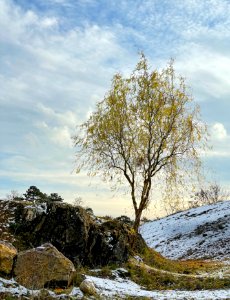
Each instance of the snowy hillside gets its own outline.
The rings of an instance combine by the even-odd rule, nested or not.
[[[145,223],[140,227],[140,232],[148,245],[156,250],[166,257],[174,259],[210,258],[221,259],[230,259],[230,201],[224,201],[216,204],[204,206],[177,213],[173,215],[157,220]]]

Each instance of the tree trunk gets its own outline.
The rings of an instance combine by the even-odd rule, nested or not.
[[[135,218],[134,225],[133,227],[136,233],[138,233],[138,231],[140,224],[142,212],[142,209],[139,208],[135,213]]]
[[[134,194],[134,184],[132,187],[132,195],[133,203],[135,211],[135,218],[134,225],[133,227],[136,233],[138,233],[139,225],[140,227],[141,216],[144,209],[146,209],[148,203],[150,188],[151,190],[151,177],[148,177],[144,182],[143,190],[142,191],[141,200],[139,206],[137,206],[137,205]]]

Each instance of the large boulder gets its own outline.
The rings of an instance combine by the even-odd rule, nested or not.
[[[52,287],[56,286],[63,287],[67,287],[72,281],[74,275],[76,271],[72,262],[56,249],[53,245],[47,243],[43,245],[23,252],[19,252],[15,266],[14,271],[16,277],[16,281],[28,288],[37,289],[48,287]]]
[[[9,243],[2,241],[0,241],[0,273],[7,275],[9,275],[13,272],[12,271],[14,260],[17,254],[17,249]]]

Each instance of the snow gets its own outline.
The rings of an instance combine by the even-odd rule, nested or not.
[[[140,231],[148,246],[155,249],[164,256],[173,259],[190,258],[205,258],[226,259],[230,259],[230,201],[226,201],[204,206],[177,213],[161,219],[145,223],[141,226]]]
[[[100,295],[105,297],[105,299],[114,299],[114,297],[125,298],[125,296],[148,297],[151,299],[165,300],[168,299],[172,300],[173,299],[195,299],[193,300],[199,299],[199,300],[203,299],[207,300],[207,299],[211,300],[230,299],[230,289],[222,290],[214,290],[192,291],[175,291],[171,290],[161,291],[148,291],[144,289],[135,283],[130,280],[126,279],[116,278],[115,280],[100,278],[92,276],[85,276],[92,281],[100,294]]]
[[[38,214],[47,213],[47,203],[43,202],[45,203],[41,203],[39,204],[35,203],[30,205],[25,206],[26,209],[35,209]]]
[[[34,296],[38,296],[40,300],[39,295],[41,290],[34,290],[28,289],[21,285],[20,285],[13,279],[8,280],[0,277],[0,299],[2,299],[1,297],[1,293],[10,293],[10,294],[21,298],[21,296],[32,296],[31,300]],[[82,299],[83,295],[79,288],[75,287],[74,286],[69,296],[74,297],[76,297],[73,299]],[[51,298],[58,299],[66,299],[66,294],[62,294],[58,295],[56,294],[52,291],[48,291],[49,295],[53,297]]]
[[[101,296],[101,299],[117,299],[116,296],[119,299],[125,298],[126,296],[135,297],[148,297],[149,299],[168,300],[176,299],[199,300],[206,299],[213,300],[230,299],[230,289],[220,290],[187,291],[176,291],[172,290],[160,291],[149,291],[142,288],[142,287],[128,279],[123,279],[118,276],[119,272],[114,272],[115,278],[114,280],[110,279],[100,278],[93,276],[85,276],[87,280],[93,282],[99,295]],[[0,293],[9,293],[16,296],[38,296],[40,291],[27,289],[19,284],[13,279],[9,280],[0,278]],[[76,287],[74,287],[68,296],[73,297],[76,299],[82,299],[83,295],[81,291]],[[49,293],[53,298],[58,299],[65,299],[65,294],[57,295],[53,292],[49,290]],[[124,268],[123,272],[124,271],[128,272]]]
[[[80,296],[82,298],[83,297],[83,293],[81,292],[79,288],[75,287],[74,286],[70,294],[68,295],[73,297]]]
[[[18,295],[22,296],[23,295],[27,295],[28,290],[23,286],[19,285],[14,279],[9,280],[2,278],[0,278],[0,292],[8,292],[14,295]]]
[[[134,259],[139,262],[143,262],[143,260],[140,256],[136,255],[135,254]]]

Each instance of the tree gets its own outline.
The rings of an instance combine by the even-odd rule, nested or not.
[[[197,191],[190,202],[190,206],[192,207],[196,207],[204,205],[213,204],[214,204],[221,201],[227,200],[229,197],[230,193],[222,188],[219,184],[215,183],[213,183],[206,187],[201,187],[199,191]]]
[[[84,202],[82,199],[82,197],[78,196],[74,199],[74,201],[73,205],[76,206],[83,206]]]
[[[39,202],[48,202],[57,201],[62,202],[63,200],[63,198],[57,193],[52,193],[49,195],[40,191],[40,189],[35,186],[30,186],[24,195],[25,199],[26,200],[33,201],[38,203]]]
[[[24,195],[25,199],[26,200],[38,202],[43,202],[47,200],[47,194],[41,192],[40,189],[39,189],[35,186],[30,186]]]
[[[16,201],[14,200],[19,201],[20,201],[24,200],[21,194],[16,190],[11,190],[11,191],[10,193],[6,195],[6,200],[11,201]]]
[[[172,191],[176,185],[182,181],[186,170],[191,174],[191,169],[201,167],[198,152],[199,147],[205,144],[201,138],[205,136],[206,128],[199,120],[199,107],[195,105],[182,78],[176,75],[171,61],[166,68],[160,71],[156,70],[150,71],[147,60],[143,53],[136,67],[128,78],[124,78],[118,73],[113,78],[111,88],[102,101],[98,103],[96,109],[87,121],[80,126],[78,131],[74,137],[75,145],[77,149],[76,168],[78,172],[83,168],[88,169],[89,175],[102,174],[104,179],[111,179],[123,183],[122,178],[125,178],[128,184],[135,213],[134,229],[138,231],[142,213],[148,206],[151,198],[150,194],[157,177],[166,180],[167,191]]]

